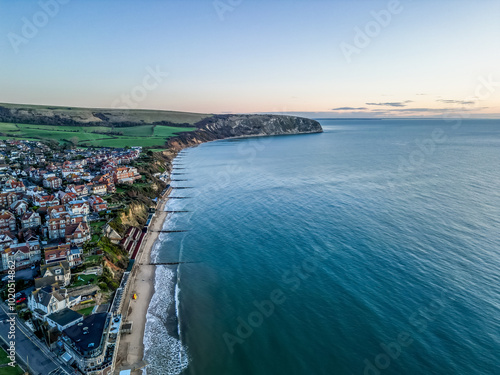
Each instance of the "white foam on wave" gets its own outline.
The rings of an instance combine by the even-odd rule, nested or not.
[[[174,272],[166,266],[159,266],[156,268],[155,281],[155,290],[160,292],[155,292],[151,301],[147,314],[147,321],[145,329],[144,344],[145,348],[144,357],[149,364],[143,370],[143,375],[178,375],[187,368],[189,361],[187,350],[177,338],[168,335],[166,328],[166,314],[172,303],[176,303],[176,314],[178,306],[178,290]],[[175,302],[172,297],[173,288],[175,288]],[[178,325],[179,334],[180,329]]]
[[[180,323],[179,319],[180,289],[173,270],[165,266],[157,266],[155,273],[155,292],[148,307],[144,338],[144,357],[148,364],[143,370],[143,375],[179,375],[182,371],[186,369],[189,363],[189,358],[187,350],[179,339],[171,336],[167,333],[166,324],[169,317],[167,315],[172,305],[175,304],[175,312],[178,323],[177,330],[179,337],[181,336]],[[162,245],[169,237],[169,233],[161,233],[153,246],[151,257],[152,262],[158,262]],[[169,214],[163,225],[163,230],[173,229],[176,225],[177,219],[176,215]],[[173,210],[181,208],[178,200],[170,200],[167,205],[167,210]]]

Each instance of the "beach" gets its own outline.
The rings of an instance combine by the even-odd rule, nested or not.
[[[155,272],[156,266],[150,264],[151,252],[168,213],[163,210],[168,200],[168,196],[161,200],[151,223],[144,243],[138,254],[135,265],[132,271],[129,284],[123,305],[122,316],[124,321],[133,322],[132,331],[130,334],[122,334],[120,340],[117,351],[117,359],[115,369],[118,374],[120,370],[129,369],[135,369],[131,374],[142,374],[141,368],[146,364],[143,360],[144,348],[144,334],[149,304],[154,293],[154,288]],[[137,294],[137,300],[132,299],[133,294]]]

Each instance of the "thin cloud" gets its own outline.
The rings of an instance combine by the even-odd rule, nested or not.
[[[337,111],[354,110],[366,110],[369,108],[363,107],[340,107],[331,109],[333,111]]]
[[[475,103],[474,101],[458,100],[440,99],[439,99],[436,101],[450,104],[456,104],[467,105],[471,105]]]
[[[394,112],[392,113],[399,112],[415,112],[426,113],[424,112],[431,113],[440,113],[448,111],[456,111],[457,109],[458,108],[454,108],[450,107],[451,108],[406,108],[390,109],[389,111]],[[462,111],[467,111],[480,110],[488,108],[489,107],[480,107],[476,108],[470,108],[468,109],[464,108],[460,110]]]
[[[404,107],[409,103],[414,102],[411,100],[405,100],[407,101],[399,102],[393,102],[375,103],[365,103],[368,105],[379,106],[383,106],[400,107]]]

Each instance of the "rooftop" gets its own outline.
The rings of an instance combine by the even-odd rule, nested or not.
[[[73,343],[77,350],[84,354],[87,352],[97,349],[99,346],[103,337],[108,315],[107,313],[98,313],[86,317],[83,321],[64,330],[63,332]]]
[[[64,309],[58,312],[56,312],[46,317],[50,319],[61,326],[65,326],[70,323],[78,320],[83,317],[82,316],[82,315],[68,308],[64,308]]]

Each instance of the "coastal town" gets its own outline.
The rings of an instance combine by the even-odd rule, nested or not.
[[[2,140],[0,144],[0,268],[1,275],[0,306],[0,356],[6,356],[5,366],[15,367],[24,373],[101,375],[123,372],[115,371],[118,344],[121,335],[132,332],[133,322],[122,318],[124,302],[136,299],[137,295],[127,286],[131,271],[148,232],[146,227],[151,221],[160,198],[169,193],[168,173],[163,167],[151,174],[152,152],[138,147],[114,148],[90,148],[64,147],[39,141],[19,140]],[[20,351],[11,349],[13,341],[9,339],[13,331],[18,336],[26,336],[35,350],[24,357]],[[50,365],[47,370],[33,369],[37,355],[45,356]],[[140,213],[131,215],[131,208]],[[132,206],[135,201],[141,202],[139,206]]]

